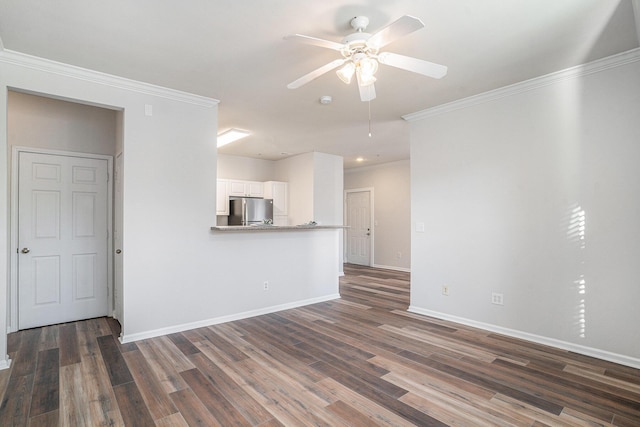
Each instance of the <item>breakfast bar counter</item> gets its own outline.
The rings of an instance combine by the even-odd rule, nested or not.
[[[236,226],[212,226],[210,230],[217,232],[265,232],[263,231],[271,232],[299,230],[328,229],[342,229],[347,228],[346,226],[336,225],[317,225],[303,224],[301,225],[284,226],[264,225]]]

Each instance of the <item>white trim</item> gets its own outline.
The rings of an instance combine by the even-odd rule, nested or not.
[[[573,352],[635,368],[640,370],[640,359],[568,342],[499,326],[491,324],[476,321],[469,319],[421,308],[414,306],[410,306],[407,311],[413,313],[432,317],[457,323],[521,339],[556,348]]]
[[[133,334],[121,335],[119,339],[122,344],[142,340],[198,328],[244,319],[272,313],[295,308],[337,299],[341,298],[339,294],[332,294],[326,296],[308,299],[264,308],[220,317],[163,328]]]
[[[374,210],[375,206],[374,201],[374,187],[366,187],[364,188],[357,188],[344,190],[343,215],[343,223],[347,225],[348,219],[348,201],[347,197],[349,193],[362,192],[369,192],[370,194],[370,237],[370,258],[368,266],[373,267],[375,258],[375,227]],[[348,256],[348,240],[345,235],[343,247],[344,249],[344,262],[349,263]],[[349,228],[344,228],[344,234],[348,233]]]
[[[151,95],[182,102],[198,105],[204,107],[213,107],[220,103],[218,100],[206,97],[133,80],[107,74],[34,56],[6,49],[0,51],[0,61],[5,63],[58,75],[64,76],[125,90]]]
[[[374,269],[375,268],[391,270],[397,271],[410,273],[410,268],[401,267],[384,265],[374,264],[373,265]]]
[[[385,168],[391,165],[398,163],[410,163],[409,157],[404,159],[395,160],[387,162],[371,165],[352,167],[344,170],[344,175],[354,174],[367,171]]]
[[[57,150],[46,149],[18,146],[14,146],[12,150],[11,166],[10,211],[10,261],[9,265],[10,291],[11,299],[7,302],[10,313],[8,317],[7,333],[16,332],[18,328],[18,254],[14,249],[18,249],[18,160],[19,154],[23,152],[95,159],[106,160],[108,169],[109,179],[107,186],[107,230],[108,234],[107,243],[107,283],[109,296],[107,312],[113,312],[113,231],[112,227],[113,223],[113,156]]]
[[[476,106],[488,102],[515,95],[551,85],[564,80],[577,78],[627,64],[640,61],[640,48],[636,48],[631,50],[586,64],[577,66],[507,86],[494,90],[475,95],[431,108],[401,116],[405,120],[411,122],[451,112],[460,109]],[[636,12],[637,19],[640,12]]]
[[[640,0],[632,0],[632,2],[634,13],[636,30],[637,34],[638,42],[640,45]]]
[[[0,360],[0,370],[4,370],[10,368],[11,363],[12,361],[7,354],[6,359],[2,360]]]

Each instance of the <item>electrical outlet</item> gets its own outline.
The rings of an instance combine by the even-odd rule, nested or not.
[[[402,253],[403,252],[399,251],[397,253],[397,259],[401,259],[402,257]]]
[[[268,291],[269,289],[269,282],[267,281],[266,280],[263,284],[263,289],[264,291]]]
[[[442,295],[447,296],[449,296],[449,286],[447,285],[442,285]]]
[[[492,293],[492,298],[491,302],[494,304],[501,305],[503,305],[503,294],[501,293],[494,293],[496,292]]]

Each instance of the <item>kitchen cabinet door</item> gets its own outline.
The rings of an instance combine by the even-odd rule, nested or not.
[[[229,203],[228,180],[217,180],[216,203],[216,215],[229,215]]]
[[[288,182],[269,181],[264,183],[264,198],[273,199],[273,206],[274,216],[284,216],[288,215]]]
[[[245,189],[245,182],[243,181],[228,181],[228,195],[231,196],[240,197],[244,197],[246,196]]]
[[[228,195],[235,197],[263,197],[264,193],[264,186],[262,182],[248,181],[233,180],[228,183],[229,188]]]
[[[264,184],[261,182],[247,182],[245,186],[246,188],[247,193],[249,197],[263,197],[264,193]]]

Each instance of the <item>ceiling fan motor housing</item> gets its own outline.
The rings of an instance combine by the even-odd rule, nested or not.
[[[354,33],[347,36],[342,40],[344,47],[341,52],[344,57],[348,59],[354,55],[358,53],[362,53],[370,56],[377,54],[378,50],[368,45],[367,46],[367,41],[372,35],[368,33],[357,32],[359,33]]]
[[[350,24],[355,31],[361,32],[365,30],[369,23],[369,19],[365,16],[358,16],[353,18],[350,22]]]

